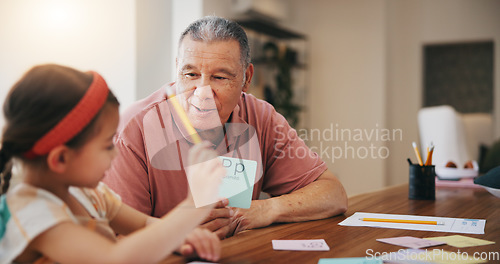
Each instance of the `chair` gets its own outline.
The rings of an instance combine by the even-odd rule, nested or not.
[[[433,165],[444,167],[448,161],[453,161],[458,167],[462,167],[467,161],[472,160],[479,161],[479,148],[481,144],[487,145],[491,145],[493,141],[492,128],[492,118],[491,114],[480,113],[464,114],[457,113],[451,106],[445,105],[441,106],[422,108],[418,114],[418,122],[421,146],[422,154],[431,142],[436,146],[433,155]]]

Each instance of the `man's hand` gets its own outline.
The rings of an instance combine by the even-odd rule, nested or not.
[[[272,203],[275,201],[271,199],[264,200],[253,200],[249,209],[237,208],[233,208],[235,211],[234,216],[231,218],[230,231],[229,237],[245,230],[263,227],[267,226],[273,223],[275,218],[274,214],[274,210],[272,210]]]
[[[196,228],[187,236],[184,244],[180,247],[179,252],[184,256],[188,258],[193,258],[197,256],[203,259],[210,261],[217,261],[220,259],[221,249],[220,241],[218,237],[212,232],[206,229],[200,228]]]
[[[328,218],[343,213],[347,210],[347,197],[344,188],[336,177],[328,170],[327,170],[313,182],[302,188],[287,194],[263,200],[253,200],[249,209],[235,208],[227,208],[228,203],[228,199],[218,202],[202,226],[214,231],[221,239],[234,235],[244,230],[258,228],[267,226],[275,222],[297,222]]]
[[[344,188],[335,176],[328,170],[327,170],[313,182],[302,188],[283,195],[263,200],[253,200],[250,209],[234,208],[235,212],[231,222],[229,236],[236,234],[244,230],[263,227],[267,226],[275,222],[297,222],[328,218],[343,213],[347,210],[347,197]]]
[[[210,213],[201,226],[201,227],[213,231],[221,240],[229,236],[230,228],[231,218],[234,214],[233,209],[226,207],[229,203],[228,199],[223,199],[215,204],[215,206]]]

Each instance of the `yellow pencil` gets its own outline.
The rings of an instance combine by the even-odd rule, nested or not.
[[[373,222],[377,222],[396,223],[417,224],[439,225],[444,225],[444,222],[433,221],[417,220],[412,220],[394,219],[390,219],[370,218],[360,218],[360,220],[364,221]]]
[[[425,165],[427,166],[431,166],[432,164],[432,158],[434,147],[431,142],[431,145],[428,152]]]
[[[175,110],[181,119],[182,122],[187,131],[191,136],[192,137],[195,144],[201,143],[202,141],[200,137],[195,129],[192,125],[189,119],[184,110],[176,98],[171,89],[170,90],[168,86],[165,90],[166,90],[167,97],[170,101],[174,107]]]
[[[414,141],[412,144],[418,160],[420,166],[423,166],[424,165],[420,154],[418,150],[417,144]]]
[[[428,161],[429,165],[428,163],[429,166],[432,165],[432,158],[433,154],[434,146],[432,146],[430,151],[429,158],[429,163]]]

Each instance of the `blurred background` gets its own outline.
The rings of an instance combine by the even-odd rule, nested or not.
[[[119,99],[123,109],[174,79],[178,36],[190,22],[207,15],[216,15],[236,20],[247,29],[256,71],[250,92],[272,103],[294,126],[309,146],[319,153],[334,173],[341,179],[349,195],[375,190],[383,187],[408,182],[408,156],[415,160],[411,142],[419,140],[417,113],[422,107],[445,104],[451,105],[458,111],[469,113],[478,112],[490,114],[492,118],[491,133],[495,139],[500,137],[500,85],[493,80],[500,80],[500,51],[500,0],[494,0],[219,0],[1,0],[0,5],[0,98],[2,102],[11,86],[33,65],[45,63],[58,63],[84,70],[95,70],[101,73]],[[1,116],[0,127],[5,124]]]

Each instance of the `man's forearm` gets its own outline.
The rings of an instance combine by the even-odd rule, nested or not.
[[[289,194],[269,199],[269,205],[272,211],[272,222],[294,222],[321,219],[344,213],[347,209],[347,197],[344,188],[338,179],[327,169],[317,180],[304,187]]]
[[[347,199],[345,191],[342,185],[335,176],[327,169],[318,179],[306,186],[289,194],[263,200],[253,200],[250,209],[245,209],[237,208],[230,224],[230,234],[234,234],[244,230],[249,229],[264,227],[276,222],[296,222],[321,219],[344,213],[347,209]]]

